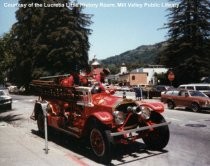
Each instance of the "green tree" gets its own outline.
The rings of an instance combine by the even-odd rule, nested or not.
[[[41,19],[41,13],[42,9],[40,8],[31,7],[28,7],[24,8],[19,8],[16,12],[16,16],[17,22],[13,25],[12,30],[12,36],[13,40],[12,42],[13,46],[12,48],[15,55],[16,59],[14,63],[9,76],[9,80],[19,86],[23,85],[27,87],[31,81],[32,77],[32,73],[35,67],[34,65],[35,63],[35,51],[34,46],[35,40],[38,34],[39,34],[40,28],[39,30]],[[19,3],[24,4],[29,4],[33,2],[35,2],[39,3],[41,1],[37,0],[19,0]]]
[[[56,9],[49,8],[45,8],[43,14],[41,22],[41,28],[42,30],[38,36],[36,40],[37,42],[35,46],[37,51],[36,60],[37,58],[37,64],[40,68],[43,67],[52,74],[75,72],[75,70],[83,69],[88,67],[88,55],[89,45],[88,36],[92,30],[85,28],[90,25],[91,21],[90,20],[90,16],[82,13],[82,8],[80,7],[66,8],[68,7],[62,7],[60,8],[54,8]],[[67,0],[62,0],[64,4],[68,2]],[[52,3],[56,3],[56,1],[52,1]]]
[[[91,30],[87,28],[91,23],[89,15],[82,13],[82,7],[75,7],[69,8],[64,5],[70,1],[66,0],[19,0],[19,3],[23,3],[27,4],[31,3],[48,4],[62,4],[65,6],[59,7],[34,7],[20,8],[16,13],[17,23],[14,24],[13,29],[13,40],[14,50],[17,58],[14,69],[11,75],[14,82],[21,85],[28,85],[32,79],[42,76],[75,72],[77,70],[88,68],[88,55],[89,45],[88,36],[91,32]]]
[[[0,75],[0,82],[1,84],[5,83],[7,76],[7,75],[12,67],[15,60],[15,57],[13,55],[11,47],[12,49],[12,47],[10,43],[11,43],[11,33],[6,33],[1,37],[0,38],[0,72],[1,70]]]
[[[184,83],[195,82],[199,82],[201,77],[210,75],[210,70],[209,66],[210,62],[209,53],[210,55],[210,37],[209,39],[210,31],[210,22],[209,24],[210,16],[210,2],[207,0],[170,0],[175,2],[179,2],[179,8],[169,8],[168,22],[165,27],[169,29],[168,32],[168,44],[164,50],[160,52],[159,57],[159,63],[164,64],[169,67],[174,69],[176,77],[177,84]]]

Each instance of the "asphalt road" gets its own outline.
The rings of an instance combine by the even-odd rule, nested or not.
[[[91,154],[90,149],[86,148],[83,143],[71,137],[61,134],[54,134],[49,137],[49,153],[46,155],[44,150],[45,146],[44,138],[37,133],[37,129],[36,122],[29,118],[32,112],[34,103],[37,97],[32,96],[21,96],[13,95],[13,109],[9,111],[0,111],[0,166],[11,166],[38,165],[63,166],[68,165],[89,166],[101,165],[95,162]],[[132,166],[137,165],[152,166],[156,165],[169,166],[195,166],[199,165],[206,166],[210,166],[210,112],[198,113],[191,112],[184,109],[168,110],[167,107],[163,114],[166,120],[172,122],[169,127],[170,129],[170,139],[169,143],[163,151],[151,151],[147,149],[141,140],[135,144],[116,147],[113,151],[113,159],[111,165],[127,165]]]

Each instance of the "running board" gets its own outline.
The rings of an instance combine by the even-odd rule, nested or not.
[[[72,136],[78,138],[82,138],[76,134],[73,133],[65,129],[59,128],[53,128],[60,131],[64,133]]]

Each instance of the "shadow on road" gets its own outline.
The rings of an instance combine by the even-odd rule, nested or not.
[[[13,107],[12,109],[11,109],[6,106],[0,106],[0,114],[6,112],[14,111]]]
[[[119,145],[114,148],[113,160],[117,160],[118,164],[112,164],[113,166],[116,165],[121,165],[131,163],[136,161],[143,160],[143,159],[159,155],[165,153],[169,152],[165,150],[159,151],[152,151],[148,149],[147,149],[146,145],[140,142],[134,142],[134,143],[126,145]],[[128,158],[130,159],[125,159]]]
[[[24,119],[20,116],[22,116],[22,114],[14,114],[16,115],[12,114],[8,114],[10,115],[2,115],[4,116],[0,115],[0,122],[3,121],[8,123],[16,121]]]
[[[146,145],[142,143],[138,142],[134,142],[134,143],[126,145],[121,145],[113,146],[112,155],[112,160],[116,160],[118,164],[112,164],[114,163],[109,164],[112,166],[117,165],[122,165],[124,164],[133,162],[158,155],[169,152],[165,150],[159,151],[154,151],[154,152],[146,148]],[[79,140],[71,136],[62,133],[50,131],[50,133],[48,137],[49,138],[48,140],[53,142],[60,146],[61,146],[80,155],[84,156],[84,157],[97,162],[90,148],[87,143],[87,140]],[[40,133],[36,130],[31,130],[32,134],[34,134],[44,139],[44,136],[39,134]],[[129,160],[125,159],[129,157]]]

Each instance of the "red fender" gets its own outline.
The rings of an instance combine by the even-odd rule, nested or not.
[[[164,105],[162,103],[158,102],[154,103],[156,102],[152,103],[153,102],[149,103],[150,102],[147,103],[146,101],[145,103],[141,103],[140,106],[146,106],[150,108],[154,111],[161,113],[164,112]]]

